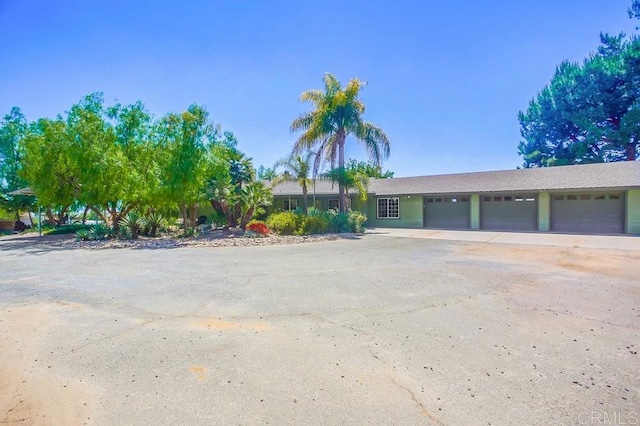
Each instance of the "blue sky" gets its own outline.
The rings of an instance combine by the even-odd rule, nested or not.
[[[297,100],[305,89],[322,87],[322,75],[331,71],[344,84],[353,76],[369,82],[361,95],[367,107],[364,118],[384,128],[392,141],[391,156],[384,166],[403,176],[516,168],[521,162],[516,150],[520,138],[517,114],[549,80],[557,64],[566,59],[579,61],[598,46],[600,31],[633,33],[638,22],[628,19],[626,12],[631,0],[423,1],[191,1],[50,1],[0,0],[0,114],[5,115],[12,106],[19,106],[30,120],[62,113],[89,92],[103,91],[108,102],[129,103],[141,99],[155,116],[181,111],[194,102],[207,106],[211,119],[237,135],[240,148],[259,165],[269,166],[289,152],[296,136],[289,133],[289,124],[308,107]],[[346,155],[364,160],[364,154],[351,139]]]

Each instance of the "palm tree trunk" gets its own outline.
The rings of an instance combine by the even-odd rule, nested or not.
[[[308,212],[308,190],[306,184],[303,184],[302,188],[303,194],[303,213],[306,215]]]
[[[344,147],[346,136],[343,131],[339,131],[337,136],[338,140],[338,166],[340,170],[344,170],[344,165],[345,161],[344,156]],[[340,212],[347,212],[347,198],[344,183],[342,180],[339,183]]]

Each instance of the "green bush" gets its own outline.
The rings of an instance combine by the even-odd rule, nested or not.
[[[55,235],[75,233],[81,230],[87,230],[91,229],[91,225],[76,224],[71,225],[64,225],[53,228],[50,228],[43,226],[43,233],[50,235]]]
[[[279,212],[271,214],[267,219],[266,224],[269,229],[280,235],[292,235],[299,227],[302,220],[303,216],[296,214],[292,212]]]
[[[153,212],[143,219],[144,227],[144,233],[152,237],[156,237],[158,230],[162,230],[166,225],[166,220],[159,212]]]
[[[326,218],[322,215],[315,215],[313,216],[307,216],[303,218],[299,227],[296,232],[297,235],[307,235],[327,233],[328,229],[328,222]]]
[[[349,225],[352,231],[353,232],[360,233],[364,232],[364,224],[367,219],[366,215],[358,211],[348,211],[348,217]]]
[[[82,229],[75,232],[75,240],[78,241],[86,241],[90,239],[90,231],[87,229]]]
[[[113,228],[107,225],[102,223],[98,223],[92,227],[89,231],[89,239],[94,240],[104,240],[110,238],[113,234]]]
[[[138,235],[141,230],[145,225],[144,218],[139,215],[136,211],[133,211],[128,213],[126,217],[123,218],[119,221],[120,229],[127,228],[129,231],[131,239],[137,239]]]

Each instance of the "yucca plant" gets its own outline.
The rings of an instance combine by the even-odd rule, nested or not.
[[[97,223],[93,228],[89,230],[88,235],[88,239],[93,240],[102,240],[107,239],[113,235],[113,229],[108,225],[101,223]]]
[[[124,218],[120,220],[120,226],[129,230],[131,234],[131,239],[137,239],[140,231],[145,225],[144,220],[137,212],[133,211],[127,214]]]
[[[158,231],[166,226],[166,220],[160,213],[154,212],[147,216],[144,220],[144,227],[148,229],[149,235],[152,237],[156,237]]]
[[[84,229],[80,229],[82,230],[78,230],[75,235],[75,240],[78,241],[86,241],[90,239],[90,230]]]

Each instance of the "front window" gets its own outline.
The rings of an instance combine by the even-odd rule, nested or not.
[[[337,199],[329,199],[328,202],[328,208],[329,210],[334,209],[338,210],[339,208],[339,200]]]
[[[377,218],[392,218],[399,219],[399,197],[394,197],[390,198],[377,198]]]
[[[292,211],[296,209],[298,207],[296,199],[290,200],[287,199],[282,201],[282,210],[285,211]]]

